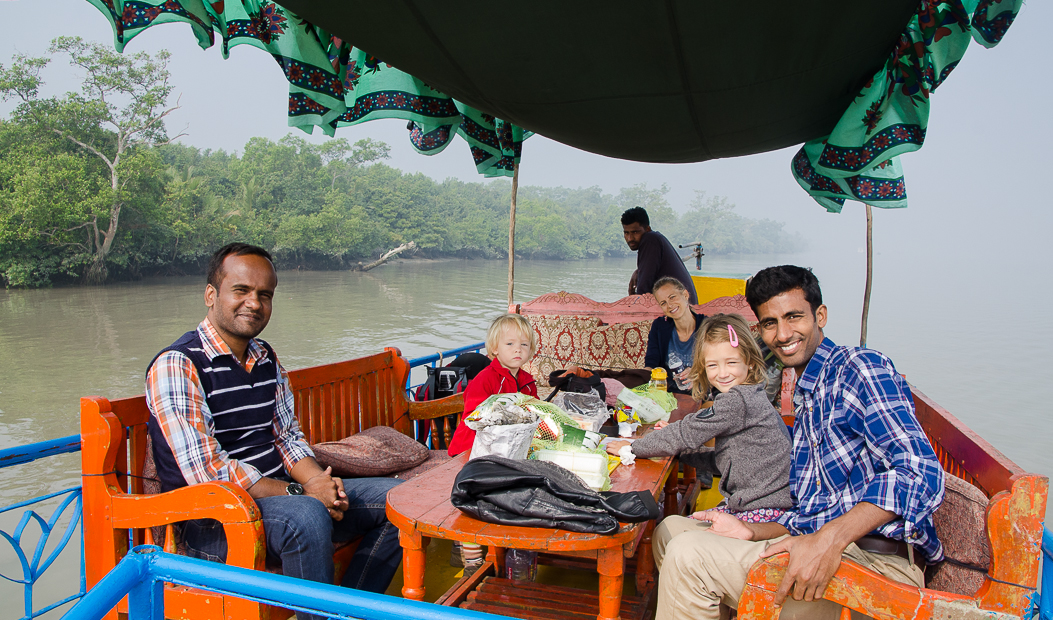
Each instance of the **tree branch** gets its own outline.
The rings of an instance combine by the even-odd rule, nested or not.
[[[48,244],[60,247],[72,246],[80,248],[86,252],[90,251],[85,244],[73,242],[59,242],[53,241],[56,237],[56,233],[43,230],[39,230],[36,234],[52,239]],[[88,223],[84,224],[62,232],[67,232],[85,227]]]
[[[61,137],[68,139],[82,148],[91,152],[104,161],[112,172],[114,168],[114,163],[101,152],[95,148],[75,138],[62,130],[52,128],[52,131]]]

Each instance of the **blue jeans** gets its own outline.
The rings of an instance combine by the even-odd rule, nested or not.
[[[284,575],[318,582],[332,584],[334,578],[333,543],[362,538],[342,581],[341,586],[383,594],[397,570],[402,557],[397,528],[387,521],[385,511],[387,492],[403,480],[388,478],[359,478],[343,480],[350,504],[341,521],[333,521],[320,500],[306,496],[278,496],[256,499],[263,520],[268,562],[280,562]],[[217,562],[225,562],[227,546],[221,523],[210,519],[187,521],[184,530],[184,541],[190,556]],[[298,620],[315,619],[319,616],[297,613]]]

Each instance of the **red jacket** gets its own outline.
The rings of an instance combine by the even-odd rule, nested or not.
[[[495,394],[519,392],[534,397],[538,396],[535,379],[521,367],[515,378],[495,357],[489,366],[484,369],[469,382],[464,392],[465,409],[462,415],[462,422],[457,427],[451,440],[448,452],[452,456],[471,449],[476,433],[463,420],[488,398]]]

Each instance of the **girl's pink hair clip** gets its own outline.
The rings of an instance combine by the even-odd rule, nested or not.
[[[737,334],[732,325],[728,324],[727,326],[729,333],[729,342],[732,347],[738,347],[739,345]]]

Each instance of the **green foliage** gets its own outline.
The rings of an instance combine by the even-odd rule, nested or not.
[[[140,250],[127,246],[131,227],[151,228],[163,185],[158,178],[160,160],[151,147],[168,142],[163,119],[176,108],[163,109],[172,90],[166,66],[170,55],[163,51],[152,57],[147,54],[119,54],[103,44],[85,42],[78,37],[60,37],[53,40],[48,53],[65,59],[81,73],[81,93],[70,92],[61,97],[41,98],[42,72],[51,60],[16,54],[11,68],[0,65],[0,99],[20,101],[12,116],[20,134],[14,149],[25,159],[6,149],[2,155],[11,169],[1,199],[7,203],[5,222],[35,251],[8,258],[0,249],[0,265],[8,265],[6,282],[44,284],[56,273],[74,274],[86,255],[91,257],[87,280],[100,283],[108,277],[109,267],[131,268]],[[120,225],[122,211],[128,212],[124,226]]]
[[[407,174],[383,164],[388,145],[366,139],[352,145],[341,139],[314,145],[292,135],[276,142],[261,138],[250,139],[241,155],[174,144],[131,149],[121,161],[129,180],[121,192],[124,209],[122,224],[106,262],[112,274],[130,278],[146,273],[200,273],[211,252],[230,241],[254,242],[272,251],[280,268],[350,268],[407,241],[415,241],[422,256],[502,258],[507,255],[510,184],[507,180],[469,183],[451,179],[439,183],[421,174]],[[113,199],[108,166],[89,152],[25,119],[0,122],[0,278],[8,287],[32,287],[83,280],[94,261],[94,232],[85,222],[107,214]],[[782,223],[739,217],[725,199],[697,197],[686,214],[678,215],[667,202],[668,189],[636,185],[611,196],[594,187],[581,189],[521,187],[517,201],[516,253],[527,258],[582,259],[628,255],[619,220],[622,211],[638,204],[648,209],[655,229],[666,233],[674,244],[701,240],[709,253],[789,251],[795,240],[782,231]]]

